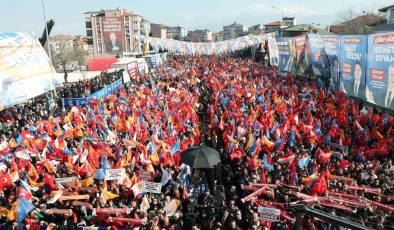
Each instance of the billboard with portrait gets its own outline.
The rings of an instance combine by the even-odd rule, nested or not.
[[[339,90],[340,78],[339,64],[340,50],[340,36],[336,35],[323,35],[323,39],[326,53],[329,61],[331,78],[330,76],[330,84],[331,88],[335,90]]]
[[[45,93],[57,87],[62,85],[62,82],[58,79],[46,53],[36,37],[32,34],[26,33],[0,33],[0,110],[26,101],[31,98]]]
[[[309,68],[311,64],[310,52],[308,40],[306,33],[302,35],[294,37],[294,41],[296,50],[296,60],[295,67],[296,68],[292,69],[292,73],[299,74],[305,73],[308,68]]]
[[[102,32],[104,45],[104,49],[106,53],[121,53],[125,50],[125,46],[124,42],[125,38],[124,33],[124,22],[122,17],[104,17],[100,20],[102,20]]]
[[[308,34],[308,38],[310,49],[311,56],[311,60],[313,71],[316,75],[324,76],[325,77],[329,77],[329,66],[326,51],[324,44],[322,35],[318,34]]]
[[[393,101],[394,93],[394,32],[389,34],[376,34],[368,36],[368,53],[366,75],[366,82],[367,86],[366,95],[367,101],[393,110],[394,108],[394,99]]]
[[[364,100],[365,98],[365,72],[367,45],[367,35],[346,35],[341,37],[341,46],[340,67],[341,77],[340,90],[348,95]]]
[[[295,66],[296,60],[296,51],[294,42],[293,38],[289,37],[277,37],[276,39],[279,52],[279,67],[280,71],[285,72],[292,72],[292,70]]]
[[[267,40],[268,40],[268,46],[270,61],[270,65],[273,66],[278,66],[279,64],[279,55],[278,46],[277,46],[275,38],[271,36],[269,36]]]

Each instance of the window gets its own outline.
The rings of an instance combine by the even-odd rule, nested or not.
[[[116,16],[117,15],[116,12],[112,14],[112,16]]]
[[[134,21],[134,24],[137,25],[138,23],[138,21]]]
[[[390,11],[390,13],[388,23],[394,23],[394,9],[393,7]]]
[[[100,38],[96,40],[100,43],[101,41],[102,43],[102,39]]]
[[[97,30],[97,33],[100,34],[101,32],[101,30]]]
[[[134,30],[134,33],[138,33],[138,30]]]
[[[129,34],[131,32],[128,30],[126,30],[126,34]]]
[[[86,22],[86,28],[92,28],[92,23],[90,22]]]
[[[88,39],[87,41],[88,45],[93,45],[93,39],[89,38]]]
[[[92,36],[92,31],[91,30],[87,30],[87,36],[90,37]]]

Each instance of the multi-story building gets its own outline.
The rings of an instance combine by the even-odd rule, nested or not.
[[[171,27],[167,27],[166,32],[166,38],[170,38],[169,39],[173,38],[172,29]]]
[[[282,29],[287,27],[289,26],[285,23],[280,21],[275,21],[264,25],[266,31],[274,31]]]
[[[188,33],[187,29],[179,26],[175,26],[177,27],[173,27],[171,28],[172,36],[173,38],[177,40],[186,40],[187,34]]]
[[[192,42],[208,42],[212,41],[212,32],[206,29],[204,30],[198,30],[192,31]]]
[[[296,20],[296,18],[294,17],[283,17],[282,21],[288,25],[289,26],[293,26],[297,25]]]
[[[167,36],[167,27],[162,24],[156,24],[152,23],[151,26],[151,37],[162,38],[166,38]]]
[[[223,27],[224,36],[224,40],[234,39],[241,36],[245,35],[248,31],[248,27],[236,22],[232,23],[234,24],[228,25]]]
[[[252,26],[248,28],[248,32],[251,33],[259,33],[264,31],[264,25],[262,24],[258,24],[253,26]]]
[[[136,37],[136,35],[150,35],[150,22],[142,16],[128,12],[124,9],[118,8],[114,10],[106,10],[102,9],[98,11],[90,11],[83,13],[86,15],[85,19],[87,36],[88,52],[97,56],[113,56],[114,54],[117,56],[123,55],[123,53],[142,53],[141,45],[139,41]]]
[[[214,42],[219,41],[223,41],[224,39],[224,35],[223,31],[221,31],[217,33],[213,33],[212,36],[212,41]]]
[[[57,35],[50,37],[50,43],[51,51],[56,54],[58,54],[62,52],[65,52],[73,50],[74,46],[74,42],[75,38],[73,36],[67,35]]]
[[[378,20],[372,22],[367,25],[369,26],[373,26],[373,29],[374,33],[383,33],[390,32],[394,31],[394,5],[390,5],[390,6],[385,7],[378,10],[379,12],[384,14],[384,17],[382,17]]]

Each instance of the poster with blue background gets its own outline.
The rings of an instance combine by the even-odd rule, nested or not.
[[[327,60],[322,36],[319,34],[308,34],[308,39],[309,43],[312,66],[313,70],[316,75],[324,75],[324,70],[326,63]]]
[[[330,84],[331,88],[335,90],[339,90],[340,80],[339,62],[340,52],[340,36],[336,35],[323,35],[323,40],[328,60],[329,60],[331,78],[330,76]]]
[[[394,108],[394,103],[393,99],[394,95],[394,32],[389,34],[376,34],[368,36],[368,53],[366,74],[366,80],[367,86],[366,95],[367,101],[393,110]]]
[[[287,37],[277,37],[276,39],[278,48],[279,50],[279,67],[280,71],[285,72],[291,72],[293,68],[294,69],[296,61],[296,51],[294,42],[293,38]]]
[[[340,90],[348,95],[364,100],[365,98],[365,73],[367,50],[367,35],[346,35],[341,37],[341,46],[340,65],[341,75]]]

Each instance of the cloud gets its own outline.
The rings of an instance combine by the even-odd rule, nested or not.
[[[296,15],[316,15],[317,13],[316,11],[304,8],[305,7],[295,6],[287,6],[282,8],[285,14],[286,13],[290,13]]]

